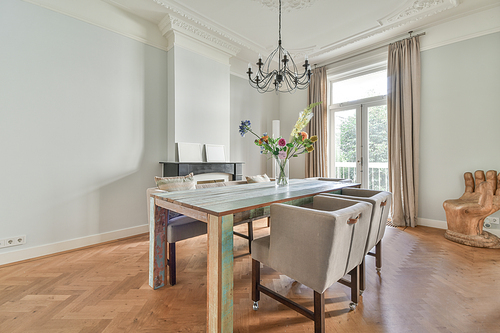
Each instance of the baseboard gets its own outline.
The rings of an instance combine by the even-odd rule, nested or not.
[[[447,222],[445,221],[435,220],[422,218],[418,218],[418,226],[423,226],[436,228],[443,229],[447,229]],[[499,237],[500,237],[500,229],[498,229],[484,228],[484,230],[489,232]]]
[[[436,228],[443,229],[447,229],[447,223],[448,222],[444,221],[429,219],[421,218],[419,217],[417,221],[417,225],[419,226],[423,226]]]
[[[12,263],[45,256],[89,246],[99,244],[105,242],[124,238],[149,232],[149,225],[146,224],[138,226],[114,231],[105,233],[78,238],[60,242],[9,252],[0,254],[0,265]]]

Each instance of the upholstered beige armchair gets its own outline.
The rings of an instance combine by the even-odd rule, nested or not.
[[[313,202],[313,209],[282,204],[271,204],[271,226],[270,235],[253,241],[252,262],[252,298],[254,302],[254,309],[258,309],[258,304],[261,292],[277,300],[313,320],[315,324],[315,332],[324,332],[325,323],[324,304],[324,291],[347,274],[351,274],[351,309],[355,308],[359,299],[359,272],[358,267],[363,260],[371,217],[372,205],[368,203],[326,196],[315,196]],[[291,301],[260,284],[260,263],[272,268],[309,287],[314,290],[314,312]]]
[[[391,205],[392,195],[390,192],[365,189],[351,188],[342,189],[342,195],[332,194],[325,194],[329,196],[344,198],[352,200],[362,201],[370,203],[373,207],[370,224],[369,232],[365,249],[365,254],[373,256],[377,259],[375,264],[377,272],[380,272],[382,267],[382,239],[384,235],[386,227],[389,212]],[[360,288],[361,294],[365,289],[366,284],[365,279],[365,266],[364,259],[360,267]],[[375,252],[370,252],[370,251],[375,248]]]

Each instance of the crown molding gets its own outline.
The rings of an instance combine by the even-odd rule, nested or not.
[[[408,19],[413,19],[417,18],[417,20],[440,13],[440,12],[457,7],[461,1],[459,0],[412,0],[407,2],[403,9],[392,13],[384,18],[378,21],[381,26],[385,26],[400,21],[404,21]]]
[[[173,14],[167,14],[163,20],[158,25],[161,32],[169,41],[169,48],[173,46],[174,43],[180,43],[180,38],[174,39],[180,34],[187,36],[221,52],[225,53],[229,57],[237,55],[241,49],[233,44],[226,41],[214,35],[184,19],[176,16]]]
[[[369,38],[373,37],[421,20],[425,18],[438,14],[442,12],[456,7],[460,5],[460,0],[412,0],[407,2],[403,8],[398,10],[383,18],[377,21],[378,25],[359,34],[326,46],[317,52],[311,54],[311,57],[318,57],[327,55],[327,54],[342,48]]]
[[[165,8],[171,17],[183,22],[187,26],[195,27],[200,32],[204,31],[207,34],[224,41],[229,44],[233,45],[233,47],[238,49],[245,48],[254,52],[259,53],[266,52],[266,48],[263,46],[253,42],[250,40],[233,32],[229,29],[222,26],[212,21],[207,19],[200,14],[190,9],[181,7],[178,3],[168,0],[150,0]]]

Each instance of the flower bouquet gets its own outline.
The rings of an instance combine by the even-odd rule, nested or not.
[[[288,143],[283,137],[271,138],[265,132],[261,137],[251,130],[251,124],[249,120],[242,121],[239,127],[239,131],[242,137],[249,132],[256,136],[255,144],[261,147],[261,153],[271,155],[275,160],[278,167],[276,175],[276,186],[284,186],[288,185],[288,162],[290,158],[294,157],[307,152],[312,152],[314,149],[313,145],[318,139],[316,135],[309,138],[307,133],[301,130],[309,123],[313,115],[312,109],[322,102],[311,104],[300,113],[297,121],[292,131]]]

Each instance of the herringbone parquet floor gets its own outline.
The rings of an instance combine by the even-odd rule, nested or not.
[[[204,332],[206,316],[206,236],[178,243],[178,283],[175,287],[167,286],[155,291],[148,286],[148,237],[144,235],[132,238],[23,263],[0,267],[0,333],[61,332]],[[444,239],[442,230],[423,227],[412,228],[387,228],[383,246],[383,269],[379,276],[375,271],[373,257],[367,257],[367,288],[357,309],[352,312],[348,311],[349,289],[337,283],[326,292],[327,332],[500,332],[500,251],[467,247]],[[243,333],[276,332],[313,332],[312,322],[262,294],[259,311],[253,311],[250,296],[250,256],[242,256],[234,260],[234,331]],[[302,304],[312,308],[312,290],[265,267],[262,271],[263,283]],[[235,237],[235,255],[244,254],[247,248],[245,240]],[[264,222],[258,222],[255,227],[257,236],[269,233]],[[247,226],[240,226],[242,232]]]

